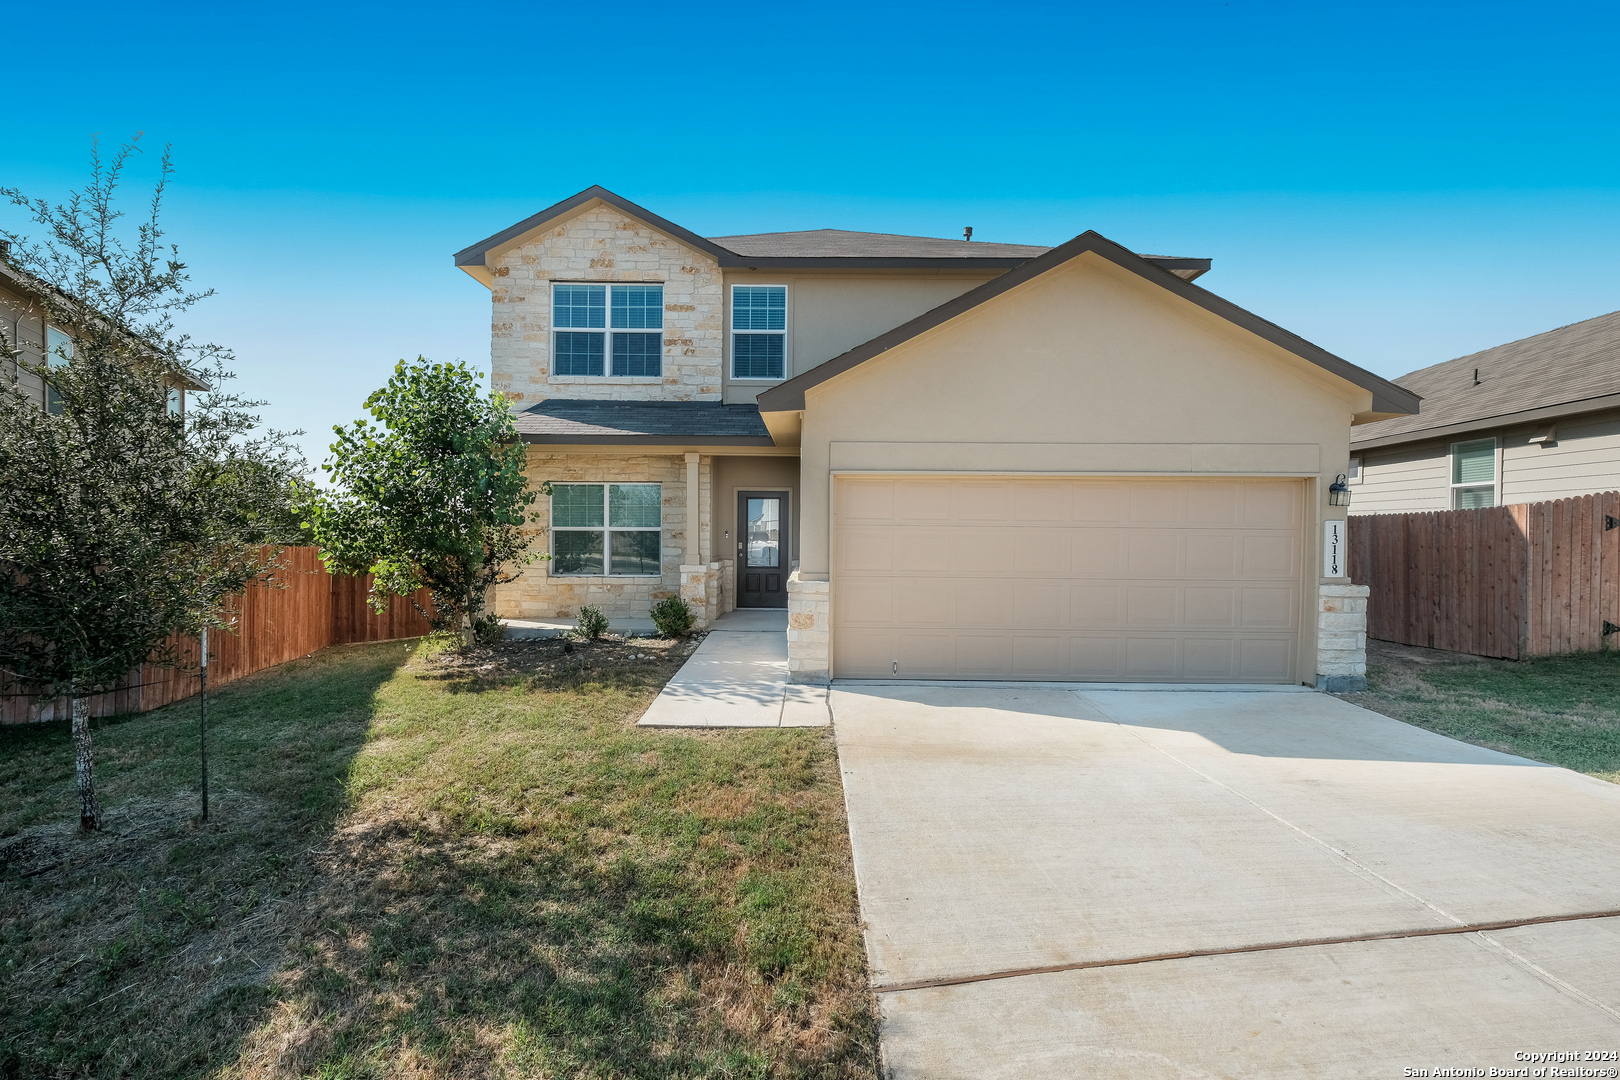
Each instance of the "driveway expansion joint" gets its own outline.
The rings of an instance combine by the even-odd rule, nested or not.
[[[1347,944],[1484,933],[1526,927],[1620,917],[1620,909],[1602,911],[1495,921],[1446,927],[1436,927],[1220,948],[1193,950],[1133,957],[1083,961],[962,976],[950,976],[871,986],[872,993],[880,994],[963,985],[1031,976],[1092,969],[1131,966],[1188,959],[1281,951]],[[1591,1001],[1584,993],[1578,995],[1586,1000]]]

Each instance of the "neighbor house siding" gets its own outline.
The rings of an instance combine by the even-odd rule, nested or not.
[[[22,349],[22,362],[37,364],[43,360],[44,324],[38,305],[9,290],[0,289],[0,331],[11,342]],[[0,360],[0,378],[18,377],[21,393],[44,408],[43,382],[38,376],[8,361]]]
[[[552,397],[622,400],[718,400],[721,395],[721,364],[723,331],[721,271],[714,259],[600,203],[501,252],[492,260],[492,387],[521,405]],[[663,372],[660,377],[556,376],[551,373],[553,281],[659,283],[664,286]]]
[[[1620,489],[1620,409],[1556,420],[1556,444],[1545,448],[1528,440],[1546,430],[1550,421],[1500,428],[1486,428],[1413,444],[1353,451],[1361,460],[1361,481],[1353,487],[1352,514],[1425,512],[1451,509],[1450,476],[1450,448],[1454,443],[1486,438],[1499,439],[1499,505],[1544,501]]]
[[[1351,514],[1400,513],[1450,509],[1449,466],[1449,441],[1377,449],[1355,452],[1362,462],[1359,482],[1352,486]]]
[[[1547,501],[1620,488],[1620,410],[1561,419],[1556,425],[1557,443],[1545,448],[1527,441],[1546,425],[1509,429],[1504,439],[1502,488],[1504,504]]]

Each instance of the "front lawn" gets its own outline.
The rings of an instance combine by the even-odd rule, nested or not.
[[[98,726],[98,767],[108,831],[79,838],[70,746],[64,725],[0,729],[0,1077],[875,1077],[875,1010],[867,985],[836,757],[826,730],[648,732],[632,726],[689,647],[646,642],[595,644],[564,655],[558,643],[514,643],[460,662],[415,642],[343,647],[231,684],[210,699],[213,820],[196,823],[196,702]]]
[[[1345,695],[1346,700],[1411,724],[1466,741],[1620,782],[1620,653],[1612,651],[1539,658],[1521,662],[1502,661],[1373,641],[1368,642],[1368,692]]]

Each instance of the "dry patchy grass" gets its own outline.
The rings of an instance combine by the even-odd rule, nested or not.
[[[1368,692],[1345,695],[1346,700],[1392,717],[1461,740],[1583,772],[1613,782],[1620,782],[1620,654],[1613,651],[1540,658],[1519,662],[1495,660],[1379,641],[1368,641]]]
[[[109,831],[87,839],[74,832],[71,759],[65,731],[54,725],[0,732],[0,1076],[439,1077],[875,1077],[875,1011],[866,983],[836,758],[826,731],[649,732],[632,726],[692,643],[611,640],[589,644],[512,643],[463,655],[394,643],[336,649],[226,687],[210,707],[216,810],[206,825],[195,821],[195,708],[189,702],[97,730]]]

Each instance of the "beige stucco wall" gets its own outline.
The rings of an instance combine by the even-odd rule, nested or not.
[[[799,511],[799,460],[795,457],[733,456],[715,456],[714,461],[714,495],[712,549],[719,559],[738,558],[737,500],[739,491],[766,490],[786,490],[790,492],[788,514],[789,560],[798,559]]]
[[[719,400],[723,331],[721,271],[712,258],[598,202],[490,257],[493,311],[491,345],[492,387],[521,405],[551,397],[635,400]],[[664,345],[661,377],[556,376],[551,373],[551,285],[552,281],[662,283],[664,287]]]
[[[1498,439],[1498,498],[1501,505],[1551,500],[1620,489],[1620,410],[1606,410],[1557,420],[1488,428],[1405,445],[1355,451],[1361,462],[1361,475],[1353,490],[1352,513],[1400,513],[1451,509],[1450,450],[1454,443],[1486,438]],[[1532,444],[1530,438],[1543,432],[1554,425],[1557,441],[1552,445]]]
[[[725,274],[725,326],[729,328],[731,284],[783,285],[787,287],[787,333],[784,345],[786,377],[790,378],[912,319],[998,275],[1001,271],[966,271],[956,270],[890,271],[853,274],[846,271],[798,272],[744,271],[728,270]],[[725,335],[725,401],[748,404],[773,381],[739,381],[730,379],[730,330]]]
[[[551,562],[539,560],[525,569],[518,581],[497,588],[495,607],[500,617],[522,619],[574,619],[581,604],[600,607],[611,619],[646,619],[651,605],[664,597],[679,595],[688,519],[685,457],[679,454],[556,453],[530,446],[525,474],[536,491],[544,482],[657,482],[662,484],[662,574],[659,578],[551,575]],[[714,558],[708,542],[713,529],[708,510],[711,505],[712,458],[700,459],[700,505],[698,526],[704,563]],[[533,552],[549,550],[550,500],[543,492],[536,500],[530,519]]]
[[[1085,255],[807,392],[801,452],[801,577],[826,579],[829,565],[831,487],[835,471],[1090,475],[1298,476],[1313,481],[1306,530],[1302,664],[1313,664],[1317,584],[1343,580],[1320,578],[1322,521],[1343,511],[1326,506],[1326,486],[1346,467],[1351,416],[1370,407],[1371,395],[1095,256]]]

